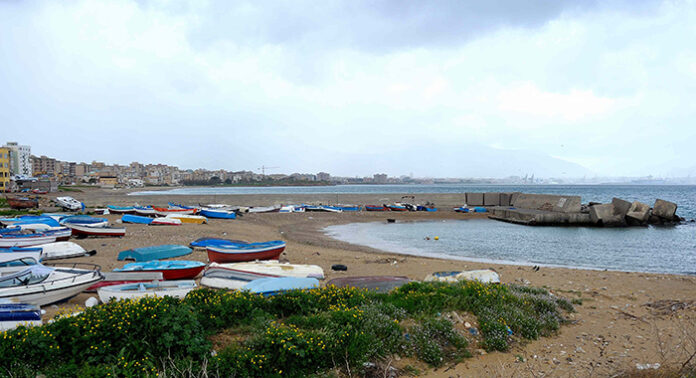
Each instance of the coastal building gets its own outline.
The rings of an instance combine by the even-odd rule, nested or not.
[[[11,172],[10,174],[10,149],[3,147],[0,150],[0,192],[5,192],[9,190]]]
[[[387,178],[389,177],[385,174],[374,174],[373,177],[373,182],[377,184],[383,184],[387,183]]]
[[[118,182],[118,178],[115,176],[100,175],[98,179],[98,185],[103,188],[113,188],[117,186]]]
[[[47,176],[52,177],[58,176],[58,174],[62,174],[62,168],[60,162],[53,158],[50,158],[42,155],[41,157],[31,156],[31,161],[32,171],[33,175],[37,176],[41,176],[43,175]]]
[[[329,181],[331,180],[331,176],[329,173],[325,172],[319,172],[318,174],[317,172],[316,179],[319,181]]]
[[[9,149],[10,153],[10,171],[11,175],[16,176],[30,177],[33,176],[31,157],[31,146],[20,145],[16,142],[8,142],[2,147]]]

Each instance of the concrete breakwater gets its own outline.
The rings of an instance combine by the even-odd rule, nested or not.
[[[466,193],[466,202],[468,206],[486,206],[491,214],[488,218],[508,222],[529,225],[545,225],[550,226],[557,225],[580,226],[617,227],[655,225],[673,225],[685,220],[676,214],[677,204],[657,198],[653,206],[637,201],[630,202],[614,197],[610,203],[599,203],[591,202],[587,204],[582,204],[580,196],[572,196],[522,193],[518,192],[506,193],[490,192],[492,193]]]

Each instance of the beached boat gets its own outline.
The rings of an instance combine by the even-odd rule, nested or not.
[[[342,212],[342,209],[334,206],[322,205],[303,205],[306,212],[331,212],[338,213]]]
[[[197,288],[195,281],[191,280],[178,280],[176,281],[157,281],[146,283],[132,283],[116,285],[101,287],[97,290],[100,300],[105,303],[110,300],[135,299],[141,298],[147,296],[163,297],[167,296],[179,298],[183,299],[189,292]]]
[[[436,212],[437,210],[438,209],[431,205],[417,205],[416,207],[416,211],[417,211]]]
[[[57,242],[39,245],[35,246],[42,249],[41,259],[45,260],[51,260],[87,256],[92,256],[96,254],[96,250],[87,251],[81,246],[73,242],[63,241],[65,242]]]
[[[471,210],[469,208],[465,206],[463,206],[454,208],[452,209],[456,212],[463,213],[467,213]]]
[[[365,205],[365,207],[364,207],[366,211],[387,211],[389,210],[386,206],[382,205]]]
[[[107,218],[100,218],[83,215],[70,215],[64,217],[60,219],[59,223],[64,226],[77,225],[81,226],[98,227],[107,227],[109,223]]]
[[[12,217],[0,218],[0,224],[1,224],[6,227],[18,222],[33,220],[49,218],[44,214],[42,215],[21,215],[16,217]]]
[[[124,223],[145,224],[150,224],[153,220],[153,218],[149,217],[142,216],[129,214],[124,214],[120,220]]]
[[[209,261],[218,263],[233,262],[240,262],[258,260],[278,259],[280,255],[284,250],[287,244],[284,241],[277,240],[273,241],[233,245],[210,245],[206,247]]]
[[[33,326],[38,326],[42,325],[40,307],[31,304],[21,303],[0,303],[0,331],[5,331],[14,329],[20,326],[24,326],[28,327]]]
[[[217,288],[232,289],[240,289],[248,283],[254,280],[266,277],[310,277],[318,279],[324,279],[324,274],[323,269],[316,265],[308,265],[281,263],[274,260],[262,261],[224,264],[212,263],[205,269],[204,275],[201,279],[201,285]]]
[[[208,218],[219,219],[236,219],[237,215],[236,211],[232,210],[215,209],[207,208],[202,208],[199,213],[199,214]]]
[[[350,204],[337,204],[332,206],[346,212],[356,212],[361,210],[361,206],[360,205]]]
[[[158,246],[153,246],[130,249],[119,252],[117,259],[120,261],[125,260],[133,260],[137,262],[157,260],[187,255],[192,253],[192,249],[182,245],[156,245]]]
[[[39,202],[37,198],[31,199],[33,198],[21,197],[6,197],[6,201],[9,206],[13,209],[21,210],[22,209],[34,208],[38,208]]]
[[[50,217],[42,216],[36,217],[29,217],[21,218],[11,223],[12,226],[18,227],[22,230],[43,231],[55,228],[61,226],[58,221]]]
[[[484,270],[460,271],[450,271],[436,272],[425,277],[424,281],[456,282],[464,280],[471,281],[476,281],[484,283],[500,283],[500,277],[498,273],[489,269]]]
[[[179,220],[181,223],[194,224],[202,224],[207,223],[207,218],[204,216],[198,215],[176,214],[170,214],[166,216],[166,218]]]
[[[226,239],[218,238],[206,237],[202,237],[190,243],[190,247],[196,247],[205,248],[210,245],[216,245],[221,246],[228,245],[232,245],[249,244],[249,242],[241,240]]]
[[[391,211],[396,211],[403,212],[408,211],[408,209],[405,205],[399,204],[393,204],[385,206]]]
[[[259,207],[252,207],[248,208],[248,213],[262,213],[279,212],[281,208],[280,206],[263,206]]]
[[[72,236],[73,232],[72,228],[66,227],[59,227],[57,228],[53,228],[43,231],[42,233],[47,236],[51,236],[55,237],[56,241],[67,241]]]
[[[161,216],[166,216],[170,214],[186,214],[193,215],[197,213],[198,209],[194,208],[188,209],[183,209],[175,208],[177,209],[167,208],[153,207],[154,213],[155,214]]]
[[[43,233],[36,233],[34,234],[0,234],[0,247],[19,247],[34,246],[42,244],[51,243],[56,241],[56,235],[47,235]]]
[[[286,205],[281,207],[279,211],[281,213],[303,212],[305,211],[305,207],[301,205]]]
[[[90,237],[121,237],[125,236],[126,230],[125,228],[109,227],[93,227],[70,224],[66,225],[72,229],[72,235],[79,238]]]
[[[327,282],[327,285],[334,285],[338,287],[354,287],[372,290],[382,293],[386,293],[411,281],[408,277],[400,276],[390,276],[383,275],[379,276],[363,276],[341,277],[333,279]]]
[[[143,271],[137,272],[102,272],[104,279],[101,281],[95,283],[86,289],[85,292],[95,292],[100,287],[117,285],[129,283],[148,282],[163,280],[163,276],[161,272],[157,272]]]
[[[38,264],[27,267],[10,274],[0,277],[0,300],[8,300],[18,303],[27,303],[41,306],[61,301],[75,296],[94,283],[99,281],[103,278],[97,265],[76,263],[67,265],[52,264],[51,266]]]
[[[107,205],[107,209],[108,209],[110,213],[117,214],[131,214],[135,212],[135,208],[132,206],[121,206]]]
[[[135,213],[142,216],[152,216],[156,215],[154,209],[150,206],[135,206],[134,209]]]
[[[163,225],[176,226],[180,226],[182,223],[182,221],[178,219],[166,217],[155,217],[150,224],[151,225]]]
[[[248,291],[266,296],[270,296],[277,295],[290,290],[298,290],[315,288],[319,286],[319,281],[315,278],[280,277],[269,277],[255,280],[246,284],[242,289]]]
[[[25,248],[15,247],[8,248],[0,248],[0,274],[9,271],[13,271],[17,269],[6,269],[11,267],[33,265],[41,261],[42,248],[30,247]]]
[[[83,206],[82,202],[78,201],[72,197],[64,196],[62,197],[56,197],[54,201],[60,207],[66,210],[74,211],[81,210]]]
[[[205,263],[197,261],[177,260],[170,261],[156,261],[138,262],[126,264],[123,268],[114,269],[114,272],[142,272],[146,271],[153,272],[161,272],[164,280],[192,279],[199,275],[205,267]]]

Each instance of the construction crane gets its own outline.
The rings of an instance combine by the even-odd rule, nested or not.
[[[262,167],[258,168],[257,169],[261,171],[262,175],[266,176],[265,175],[265,173],[267,169],[277,169],[281,167],[270,166],[266,166],[262,165]]]

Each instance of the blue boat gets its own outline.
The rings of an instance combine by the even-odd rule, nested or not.
[[[22,303],[0,303],[0,331],[5,331],[13,329],[21,325],[28,326],[37,326],[42,324],[41,319],[41,311],[39,306]]]
[[[153,218],[149,217],[142,216],[129,214],[124,214],[121,219],[123,223],[147,224],[150,224],[153,220]]]
[[[474,210],[473,211],[477,213],[481,213],[489,211],[484,207],[474,207]]]
[[[361,210],[361,209],[360,205],[353,205],[339,204],[332,207],[334,207],[341,210],[345,212],[352,212],[350,211],[356,212]]]
[[[195,209],[195,207],[186,206],[182,204],[177,204],[172,202],[168,202],[168,204],[170,208],[179,209],[184,209],[188,210]]]
[[[123,206],[107,205],[107,208],[111,211],[109,212],[118,213],[131,213],[135,211],[135,208],[132,206]]]
[[[182,245],[157,245],[159,246],[154,246],[131,249],[119,252],[117,259],[120,261],[128,259],[131,259],[137,262],[163,259],[187,255],[192,253],[192,249]]]
[[[319,281],[315,278],[282,277],[269,277],[255,280],[252,281],[243,286],[243,290],[247,290],[253,293],[261,294],[265,296],[273,296],[291,290],[311,289],[319,286]]]
[[[219,238],[203,237],[205,238],[200,238],[190,243],[190,247],[198,247],[205,248],[209,246],[221,246],[232,245],[230,246],[239,245],[244,245],[250,243],[242,240],[223,239]]]
[[[18,226],[34,224],[43,224],[50,227],[60,227],[59,222],[52,218],[47,216],[32,216],[30,217],[22,217],[17,220],[11,223],[12,226]]]
[[[437,208],[430,206],[418,205],[416,210],[418,211],[435,212],[437,211]]]
[[[0,234],[16,233],[21,231],[21,228],[16,226],[11,226],[13,227],[9,227],[2,229],[0,229]]]
[[[202,208],[198,214],[206,217],[216,219],[236,219],[236,211],[218,210]]]
[[[61,218],[59,223],[62,225],[78,225],[95,227],[99,227],[108,225],[108,218],[101,218],[93,217],[85,215],[71,215]]]

